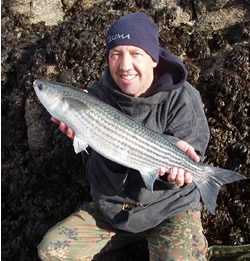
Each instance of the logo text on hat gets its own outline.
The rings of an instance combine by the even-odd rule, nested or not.
[[[109,35],[107,41],[108,39],[108,43],[109,43],[117,39],[130,39],[130,34],[125,35],[123,34],[115,34],[113,35]]]

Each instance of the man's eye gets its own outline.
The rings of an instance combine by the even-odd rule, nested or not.
[[[112,53],[112,55],[111,53],[109,57],[112,58],[116,57],[120,54],[118,53]]]
[[[139,53],[134,53],[135,56],[141,56],[142,54],[138,52]]]

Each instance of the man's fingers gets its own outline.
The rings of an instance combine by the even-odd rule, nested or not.
[[[59,124],[59,130],[65,134],[67,135],[67,129],[68,129],[67,125],[63,122],[61,121]]]
[[[75,135],[75,133],[73,129],[69,127],[62,121],[60,121],[53,117],[51,117],[51,121],[59,125],[59,130],[63,133],[68,137],[73,140]]]
[[[57,120],[57,119],[52,116],[51,119],[51,121],[59,125],[59,130],[65,134],[67,135],[67,130],[68,128],[66,124],[62,121]]]
[[[190,157],[196,162],[199,162],[200,160],[199,156],[197,155],[193,147],[189,145],[188,146],[186,150],[186,154]]]
[[[184,178],[184,183],[188,184],[191,183],[192,183],[193,179],[192,175],[190,174],[192,173],[186,172],[185,171]]]
[[[167,178],[169,182],[175,182],[177,186],[182,186],[186,183],[187,184],[191,183],[193,180],[192,176],[189,172],[185,172],[185,170],[181,168],[176,167],[172,167],[169,173]]]
[[[51,121],[59,125],[60,123],[61,122],[52,116],[51,119]]]
[[[68,127],[66,131],[67,138],[68,136],[70,139],[74,139],[75,134],[73,129]]]
[[[158,175],[161,176],[165,175],[166,173],[166,169],[162,167],[162,169],[161,167],[158,171]]]
[[[170,170],[170,171],[167,178],[169,182],[175,182],[177,173],[178,173],[178,168],[176,167],[172,167]]]
[[[184,173],[185,173],[183,169],[178,169],[178,170],[175,181],[177,186],[183,186],[184,184]]]
[[[182,140],[178,141],[176,145],[177,145],[177,147],[185,153],[196,162],[199,162],[200,160],[199,156],[198,156],[193,147],[186,142]]]

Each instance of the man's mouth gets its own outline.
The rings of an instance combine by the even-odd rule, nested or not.
[[[120,75],[121,78],[125,80],[131,80],[135,78],[137,76],[135,75]]]

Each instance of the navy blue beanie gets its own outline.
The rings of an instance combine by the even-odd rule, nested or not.
[[[130,45],[138,47],[144,50],[148,54],[152,57],[152,59],[158,63],[159,59],[159,40],[158,27],[146,14],[142,12],[137,12],[139,13],[134,13],[125,15],[120,18],[115,22],[114,22],[108,30],[107,34],[106,45],[106,50],[108,55],[110,49],[116,46],[121,45]]]

